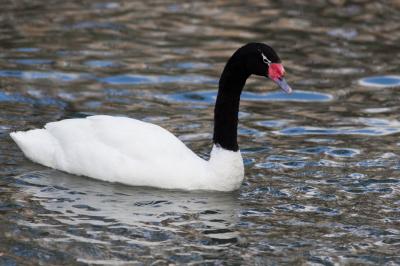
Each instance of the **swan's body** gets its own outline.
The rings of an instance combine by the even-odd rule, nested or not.
[[[214,145],[208,161],[199,157],[194,153],[172,134],[159,126],[124,117],[98,116],[63,120],[46,124],[43,129],[36,129],[25,132],[15,132],[10,135],[28,158],[43,165],[77,175],[82,175],[106,181],[138,186],[148,186],[174,189],[231,191],[239,188],[244,176],[244,170],[242,158],[237,143],[237,129],[240,94],[248,77],[252,74],[267,76],[274,80],[286,91],[291,91],[289,87],[282,78],[283,74],[283,68],[278,57],[270,47],[263,44],[252,43],[240,48],[229,60],[221,76],[215,110],[214,137]]]
[[[11,133],[11,136],[29,159],[40,164],[74,174],[87,176],[106,181],[123,183],[128,185],[160,187],[164,188],[195,189],[229,191],[239,188],[244,176],[243,162],[239,151],[230,151],[214,146],[211,155],[210,161],[206,161],[198,156],[170,132],[156,125],[124,117],[100,116],[72,119],[45,124],[44,129],[37,129],[24,132]]]

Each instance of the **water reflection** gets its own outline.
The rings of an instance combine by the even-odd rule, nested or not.
[[[237,210],[239,206],[236,193],[189,192],[125,186],[117,184],[103,183],[83,177],[79,177],[58,172],[54,170],[44,170],[27,173],[17,177],[17,185],[33,200],[39,203],[48,211],[48,215],[44,215],[40,222],[19,220],[19,225],[48,230],[53,234],[62,234],[53,241],[61,245],[77,241],[86,254],[79,257],[80,261],[93,263],[97,260],[90,250],[85,248],[85,244],[104,245],[109,246],[112,253],[122,246],[154,247],[158,244],[164,244],[179,241],[181,237],[196,237],[204,245],[208,245],[237,243],[239,239],[239,232],[233,227],[238,223]],[[46,220],[51,218],[58,226],[54,227],[46,224]],[[107,231],[107,237],[103,236],[102,230]],[[115,258],[118,263],[123,262]]]
[[[400,76],[377,76],[373,77],[369,77],[365,78],[359,80],[359,84],[363,86],[380,87],[396,87],[400,86]]]
[[[65,224],[72,224],[77,225],[81,224],[102,225],[110,226],[120,224],[142,227],[157,227],[157,225],[170,226],[173,231],[175,226],[185,222],[183,215],[200,215],[202,220],[209,226],[213,224],[223,228],[235,222],[235,210],[237,206],[237,200],[235,200],[235,193],[223,193],[191,192],[135,187],[99,182],[88,178],[65,174],[55,170],[46,170],[38,172],[28,173],[18,177],[18,184],[23,187],[25,192],[32,194],[46,209],[59,213],[56,219]],[[208,220],[214,220],[219,222],[213,222]]]
[[[182,264],[271,265],[317,264],[328,265],[357,264],[400,265],[398,256],[399,170],[400,152],[398,110],[399,89],[398,47],[400,24],[391,22],[399,20],[400,8],[396,1],[383,2],[373,1],[298,1],[285,2],[251,1],[244,3],[225,1],[196,2],[166,1],[151,2],[118,0],[114,1],[26,1],[0,1],[1,14],[0,59],[0,265],[14,265],[30,263],[48,265]],[[64,174],[32,163],[25,159],[8,135],[10,131],[41,127],[48,121],[98,114],[123,115],[155,123],[171,131],[206,160],[211,146],[213,109],[219,76],[228,57],[240,46],[251,41],[263,41],[277,49],[285,66],[287,79],[296,91],[290,95],[280,92],[273,83],[265,79],[250,78],[243,93],[240,109],[239,141],[246,167],[246,177],[240,191],[230,194],[171,191],[127,187]]]
[[[241,97],[241,101],[274,101],[297,102],[323,102],[330,101],[334,98],[331,95],[324,93],[313,92],[297,90],[290,94],[283,92],[256,93],[246,91],[242,92]],[[217,92],[214,90],[212,91],[201,91],[185,92],[166,95],[159,96],[159,97],[168,101],[177,102],[188,102],[201,103],[214,104],[216,97]]]
[[[275,134],[282,135],[341,135],[362,135],[381,136],[395,134],[400,132],[400,128],[396,125],[395,127],[366,127],[357,129],[355,128],[339,128],[337,127],[332,129],[330,128],[303,127],[296,127],[286,128],[282,130],[278,131],[274,131]]]
[[[372,118],[358,118],[353,120],[355,124],[361,124],[365,126],[359,128],[355,127],[338,127],[338,126],[331,128],[304,127],[291,127],[282,129],[278,131],[274,131],[275,134],[282,135],[362,135],[381,136],[395,134],[400,132],[400,122],[396,120],[391,120]]]
[[[129,84],[133,85],[140,84],[154,84],[171,83],[194,84],[217,84],[217,80],[204,76],[197,75],[165,76],[136,75],[126,74],[128,75],[120,75],[104,78],[100,80],[106,83],[115,85],[122,84]]]
[[[61,72],[53,72],[55,71],[49,72],[27,71],[2,70],[0,70],[0,77],[7,78],[17,78],[27,80],[43,79],[56,80],[60,82],[68,82],[75,81],[81,79],[89,78],[90,75],[86,74],[65,73]]]

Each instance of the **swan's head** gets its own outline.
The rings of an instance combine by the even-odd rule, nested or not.
[[[279,57],[275,51],[269,46],[265,44],[261,43],[250,43],[243,47],[246,51],[246,68],[250,73],[248,74],[253,74],[261,76],[265,76],[273,81],[283,90],[288,93],[291,93],[292,91],[291,87],[289,86],[284,78],[285,70],[281,61]]]

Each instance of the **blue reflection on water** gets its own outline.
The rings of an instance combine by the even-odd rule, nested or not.
[[[90,61],[86,61],[85,64],[86,65],[93,68],[101,68],[114,67],[118,65],[113,61],[109,60],[88,60]]]
[[[9,60],[12,62],[23,65],[47,65],[53,63],[53,61],[52,60],[40,59],[16,59],[14,60]]]
[[[48,97],[34,98],[27,97],[19,94],[13,94],[0,91],[0,103],[2,102],[17,103],[34,104],[46,106],[56,106],[65,107],[66,103],[60,100]]]
[[[373,76],[375,77],[370,77],[364,78],[359,80],[360,85],[364,86],[383,87],[393,87],[400,86],[400,76]]]
[[[75,29],[107,29],[116,30],[125,29],[125,26],[121,24],[104,22],[102,23],[101,23],[94,21],[83,21],[66,27],[68,27]]]
[[[281,101],[304,102],[325,102],[333,100],[333,96],[329,94],[309,91],[303,91],[297,90],[290,94],[280,91],[276,92],[271,92],[263,94],[248,92],[244,92],[242,95],[242,99],[246,100],[263,101]]]
[[[218,83],[217,79],[201,75],[179,75],[175,76],[159,75],[148,75],[130,74],[116,75],[103,78],[97,78],[93,75],[86,73],[71,73],[56,71],[52,71],[48,72],[44,71],[31,71],[9,70],[0,70],[0,77],[18,78],[27,80],[46,79],[68,82],[79,80],[97,79],[98,81],[109,84],[118,85],[130,84],[131,85],[156,84],[168,83],[187,84],[212,84],[214,85]],[[89,61],[86,63],[93,67],[106,67],[113,66],[113,61]]]
[[[167,83],[200,84],[217,84],[217,80],[206,76],[198,75],[186,75],[174,76],[158,75],[160,76],[152,75],[140,75],[127,74],[123,75],[117,75],[104,78],[100,79],[99,80],[105,83],[112,84],[148,84]]]
[[[329,94],[321,93],[317,92],[301,91],[297,90],[290,94],[282,92],[257,93],[251,92],[243,92],[241,96],[241,100],[254,101],[280,101],[303,102],[324,102],[332,100],[333,96]],[[159,96],[167,101],[176,102],[192,102],[209,104],[213,104],[215,101],[217,92],[215,90],[211,91],[203,91],[187,92],[183,92]]]
[[[23,79],[29,80],[42,79],[51,79],[66,82],[73,81],[81,79],[86,79],[90,76],[87,74],[80,74],[72,73],[58,72],[52,71],[54,72],[49,72],[29,71],[7,70],[0,70],[0,77],[7,77]]]
[[[272,132],[278,135],[296,136],[305,135],[363,135],[380,136],[394,134],[400,132],[400,127],[395,125],[394,126],[378,127],[367,127],[356,129],[358,128],[328,128],[306,127],[292,127],[286,128],[282,130]]]
[[[20,102],[27,103],[31,103],[35,102],[31,99],[17,94],[11,94],[3,92],[0,91],[0,102]]]
[[[210,64],[198,62],[180,62],[182,63],[173,64],[175,65],[168,64],[165,66],[170,66],[182,69],[211,69],[212,67]]]
[[[22,52],[37,52],[41,50],[39,48],[31,47],[22,47],[20,48],[16,48],[15,51]]]
[[[360,151],[356,149],[346,148],[333,148],[326,152],[326,154],[335,157],[353,157],[361,153],[360,152]]]

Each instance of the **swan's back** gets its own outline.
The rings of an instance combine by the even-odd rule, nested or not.
[[[164,159],[169,156],[174,158],[183,156],[196,157],[198,156],[184,145],[181,141],[168,131],[159,126],[138,120],[125,117],[116,117],[101,115],[97,116],[91,116],[84,119],[71,119],[63,120],[58,122],[48,123],[44,128],[59,140],[64,143],[70,139],[72,135],[77,134],[79,139],[90,141],[97,141],[107,146],[111,149],[116,149],[124,155],[139,160],[153,158],[155,159],[160,158]]]

